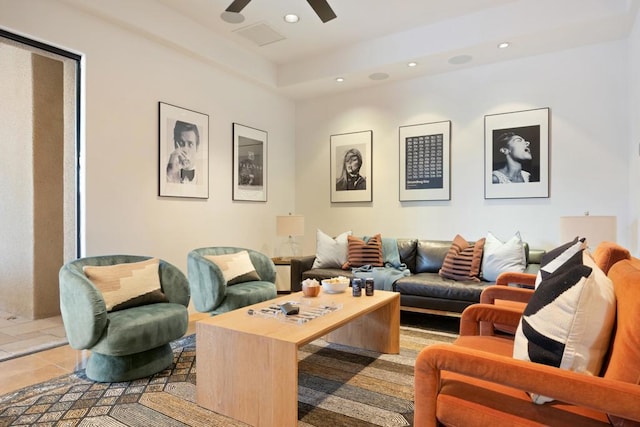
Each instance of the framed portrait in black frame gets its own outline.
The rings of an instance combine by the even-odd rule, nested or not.
[[[372,202],[372,130],[358,132],[330,135],[330,186],[331,202]]]
[[[242,201],[250,201],[267,202],[267,150],[267,132],[265,131],[242,125],[238,123],[233,123],[233,200]]]
[[[399,201],[419,201],[450,200],[450,151],[451,121],[440,122],[403,126],[399,127],[400,166],[399,164],[400,178]]]
[[[549,125],[550,113],[549,108],[536,109],[489,115],[485,115],[485,199],[518,198],[544,198],[549,197],[549,153],[550,131]]]

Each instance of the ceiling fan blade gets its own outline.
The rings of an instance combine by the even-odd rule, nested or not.
[[[236,13],[240,13],[242,10],[251,0],[235,0],[227,7],[226,11],[229,12]]]
[[[337,17],[337,16],[332,9],[326,0],[307,0],[307,1],[316,13],[323,23],[325,23]]]

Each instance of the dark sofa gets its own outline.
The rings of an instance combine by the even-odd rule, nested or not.
[[[393,285],[393,290],[401,293],[401,310],[454,316],[459,316],[466,307],[479,301],[482,290],[495,282],[482,281],[478,282],[468,281],[456,281],[441,277],[438,273],[453,241],[409,239],[396,239],[401,262],[405,264],[411,272],[409,276],[398,279]],[[301,291],[301,282],[308,278],[320,280],[342,275],[348,277],[353,277],[351,271],[334,268],[312,268],[315,259],[315,255],[291,258],[291,291]],[[537,249],[530,249],[527,243],[524,243],[527,266],[525,272],[535,273],[539,270],[541,258],[545,251]]]

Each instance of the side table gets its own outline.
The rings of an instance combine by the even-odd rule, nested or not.
[[[291,281],[290,264],[290,258],[276,257],[272,259],[276,267],[276,286],[278,294],[286,294],[291,293],[291,286],[290,279]]]

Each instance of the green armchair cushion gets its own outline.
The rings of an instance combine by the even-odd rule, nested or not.
[[[162,303],[160,304],[151,304],[109,313],[107,327],[100,339],[92,346],[91,351],[106,355],[115,356],[123,356],[142,352],[160,346],[183,336],[188,326],[188,315],[186,307],[173,303]]]

